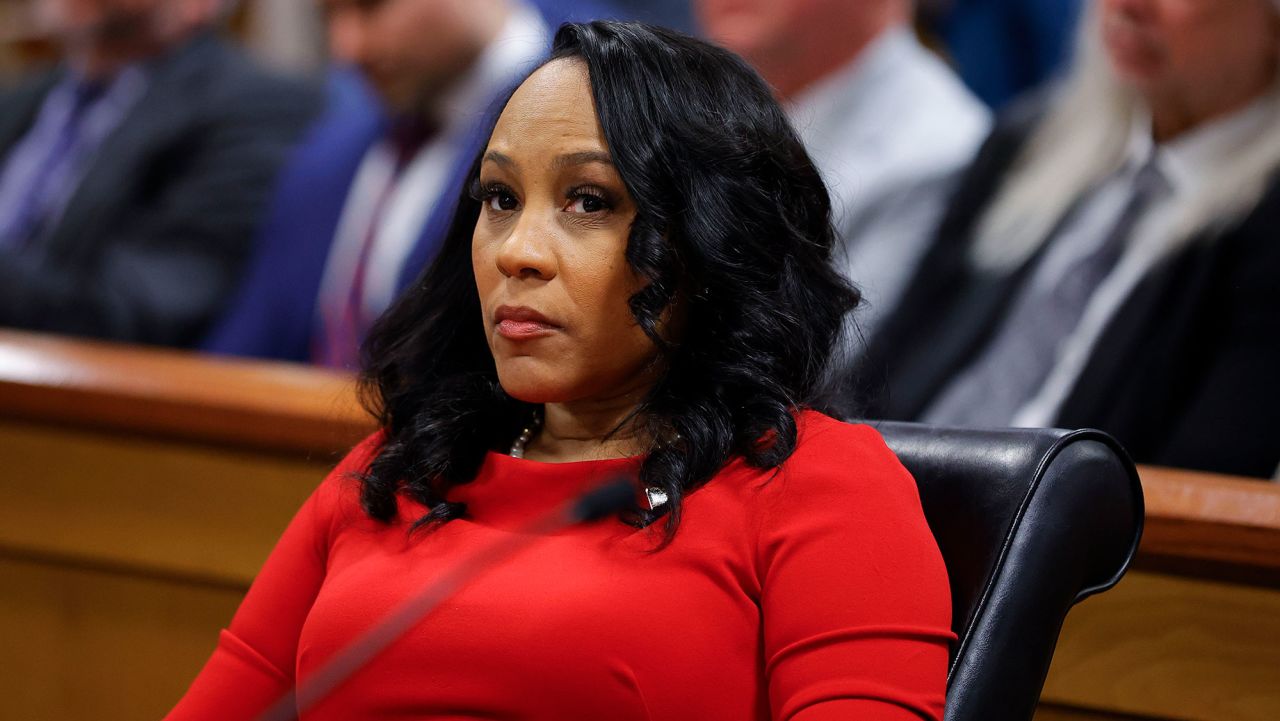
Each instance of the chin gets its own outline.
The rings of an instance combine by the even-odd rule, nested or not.
[[[515,362],[498,363],[498,377],[500,385],[509,396],[525,403],[538,404],[554,403],[565,400],[568,395],[553,373],[542,373],[530,368],[511,367]]]
[[[562,401],[561,395],[543,387],[516,385],[510,385],[502,383],[502,387],[508,395],[517,400],[526,403],[540,405]]]
[[[1121,85],[1143,96],[1151,95],[1159,86],[1159,77],[1157,73],[1149,69],[1113,64],[1113,73]]]

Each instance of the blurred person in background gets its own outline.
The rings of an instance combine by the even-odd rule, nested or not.
[[[476,149],[483,143],[482,128],[495,103],[547,53],[553,28],[571,15],[596,16],[604,12],[589,3],[543,2],[536,5],[517,0],[319,0],[327,15],[329,47],[339,67],[331,76],[329,109],[289,162],[279,182],[254,264],[234,303],[203,345],[212,352],[308,362],[338,368],[355,369],[361,340],[371,323],[434,256]]]
[[[774,88],[832,192],[836,226],[845,247],[836,260],[848,277],[857,279],[867,306],[857,318],[862,331],[870,335],[883,311],[894,304],[927,245],[960,170],[968,164],[989,128],[989,113],[942,62],[918,43],[911,30],[912,2],[902,0],[696,0],[695,12],[708,37],[747,58]]]
[[[1077,25],[1083,0],[919,0],[918,16],[921,26],[943,43],[960,76],[974,93],[990,106],[998,109],[1024,92],[1029,91],[1054,78],[1069,60],[1073,30]]]
[[[1066,84],[1044,102],[1015,107],[1002,119],[969,172],[910,291],[871,344],[868,366],[854,372],[888,380],[871,415],[959,425],[1097,427],[1116,435],[1138,461],[1247,475],[1272,476],[1280,459],[1280,247],[1280,185],[1275,174],[1280,167],[1280,3],[1273,0],[1100,0],[1084,18],[1078,65]]]
[[[318,98],[311,88],[265,74],[240,52],[217,37],[213,27],[223,4],[218,0],[44,0],[38,8],[62,44],[64,59],[59,67],[0,95],[0,325],[158,344],[194,344],[234,288],[274,176],[289,147],[318,108]]]

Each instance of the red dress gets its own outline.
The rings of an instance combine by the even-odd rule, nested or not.
[[[942,718],[950,629],[950,602],[944,566],[921,511],[915,483],[875,431],[807,411],[800,416],[800,443],[777,477],[734,460],[705,486],[686,496],[683,519],[672,545],[654,553],[658,528],[638,530],[612,519],[549,535],[470,583],[306,714],[306,721],[463,719],[669,721],[829,720],[900,721]],[[548,464],[489,453],[475,481],[455,489],[449,498],[467,502],[467,515],[434,530],[407,535],[407,526],[425,510],[402,497],[400,521],[389,526],[369,519],[358,506],[358,485],[348,474],[367,465],[376,450],[376,436],[355,449],[306,502],[280,540],[197,680],[167,719],[177,721],[250,719],[406,598],[473,551],[592,485],[638,466],[635,459]]]

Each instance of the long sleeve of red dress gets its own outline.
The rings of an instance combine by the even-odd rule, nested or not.
[[[733,461],[705,486],[687,496],[679,531],[671,545],[656,551],[661,529],[636,529],[611,520],[549,534],[477,578],[300,718],[306,721],[442,719],[785,721],[899,721],[942,718],[950,629],[950,604],[944,566],[923,516],[914,482],[873,430],[805,412],[797,451],[776,474]],[[168,718],[173,721],[250,720],[405,599],[478,550],[517,534],[528,520],[601,481],[637,470],[636,458],[549,465],[490,453],[476,479],[451,491],[451,499],[467,503],[466,516],[424,533],[407,530],[425,509],[402,497],[399,521],[385,525],[364,516],[351,472],[365,468],[378,448],[376,435],[354,450],[307,501],[283,535],[205,667]]]

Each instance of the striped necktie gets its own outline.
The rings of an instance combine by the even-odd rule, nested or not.
[[[1168,189],[1166,180],[1152,161],[1148,161],[1135,175],[1128,200],[1113,226],[1098,247],[1072,263],[1058,279],[1047,287],[1029,288],[1022,293],[994,336],[973,362],[948,384],[923,416],[924,420],[935,424],[980,427],[995,427],[1008,425],[1020,409],[1038,393],[1057,362],[1063,344],[1077,328],[1092,297],[1120,260],[1136,225],[1155,198]]]
[[[50,135],[50,141],[45,145],[33,164],[29,181],[17,202],[7,206],[14,210],[0,219],[0,247],[24,248],[40,235],[51,216],[59,183],[68,183],[69,165],[74,162],[76,151],[79,146],[87,112],[104,93],[109,84],[102,82],[80,82],[72,88],[66,110],[55,119],[56,127]]]

